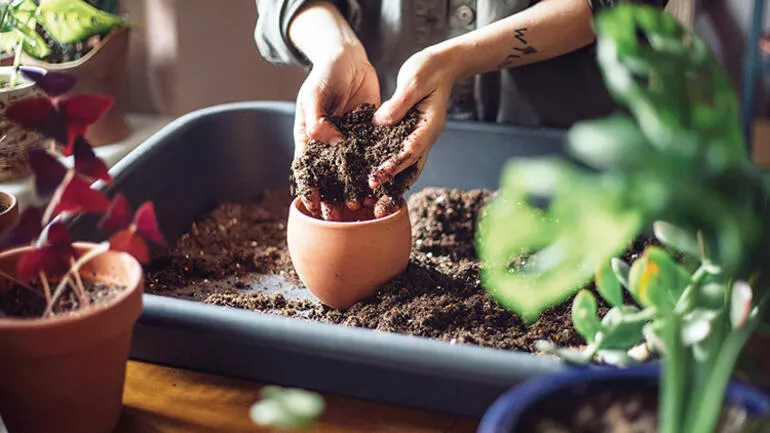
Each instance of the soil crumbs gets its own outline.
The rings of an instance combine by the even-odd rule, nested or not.
[[[308,297],[308,292],[296,298],[284,293],[270,293],[269,284],[250,292],[256,274],[277,276],[301,287],[291,262],[286,243],[286,224],[291,197],[288,192],[268,192],[255,203],[224,203],[199,221],[170,248],[156,251],[155,258],[146,270],[146,292],[190,299],[207,303],[338,324],[496,348],[534,351],[537,340],[546,339],[563,346],[577,347],[585,343],[571,325],[571,300],[547,312],[532,326],[526,328],[520,319],[500,306],[482,289],[479,278],[479,262],[475,254],[474,235],[476,216],[484,202],[493,195],[490,191],[427,188],[414,194],[408,200],[413,229],[413,250],[407,270],[382,287],[372,298],[360,302],[345,311],[331,309]],[[608,309],[601,304],[600,315]]]
[[[43,290],[39,283],[26,287],[15,285],[5,293],[0,294],[0,317],[5,316],[24,318],[37,318],[42,317],[46,309],[46,304]],[[84,288],[93,307],[109,302],[125,290],[126,286],[84,281]],[[81,306],[80,300],[74,291],[70,289],[65,291],[56,303],[53,309],[53,316],[64,316],[77,313]],[[51,289],[56,288],[55,284],[51,283]]]
[[[408,183],[416,173],[416,165],[398,174],[395,178],[373,190],[368,185],[369,177],[373,170],[402,150],[404,140],[417,127],[419,114],[416,109],[410,110],[401,122],[393,126],[376,126],[371,122],[376,108],[370,104],[365,104],[351,112],[329,119],[344,137],[337,145],[331,145],[313,140],[308,143],[300,157],[296,159],[292,167],[295,178],[298,195],[308,199],[316,188],[322,201],[332,204],[342,204],[346,201],[361,202],[368,198],[389,198],[391,203],[397,203],[408,187]]]
[[[555,394],[556,398],[540,402],[522,416],[521,425],[516,427],[524,431],[534,433],[657,433],[658,413],[658,401],[657,382],[641,381],[638,383],[624,383],[623,387],[608,387],[607,383],[598,382],[585,386],[566,389]],[[723,407],[717,433],[740,433],[751,422],[745,410],[734,406]]]

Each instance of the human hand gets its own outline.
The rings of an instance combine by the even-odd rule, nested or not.
[[[338,116],[366,103],[378,106],[380,102],[380,90],[377,75],[364,50],[360,45],[344,47],[339,53],[314,63],[312,70],[300,88],[297,99],[294,129],[295,149],[295,161],[301,154],[310,139],[334,145],[341,141],[342,135],[329,119],[330,116]],[[336,221],[341,219],[342,210],[340,206],[322,202],[317,189],[311,188],[309,196],[301,198],[306,209],[315,214],[320,211],[322,219]],[[347,203],[348,208],[355,209],[360,208],[361,203]]]
[[[445,51],[429,48],[412,55],[400,68],[397,80],[397,88],[392,97],[381,105],[375,114],[373,120],[376,125],[393,125],[398,123],[412,107],[416,107],[420,114],[420,119],[414,131],[404,140],[402,149],[399,153],[376,168],[370,177],[369,186],[373,189],[391,180],[395,176],[413,165],[417,168],[407,183],[409,187],[417,180],[426,162],[429,151],[445,127],[447,106],[456,77],[451,58]]]

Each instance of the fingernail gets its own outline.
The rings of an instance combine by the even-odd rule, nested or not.
[[[347,208],[352,211],[356,211],[360,209],[361,207],[360,203],[353,201],[347,201],[346,204]]]

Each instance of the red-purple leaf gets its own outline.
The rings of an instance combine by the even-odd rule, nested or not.
[[[132,218],[130,205],[123,194],[118,194],[113,201],[99,224],[99,229],[110,231],[125,229],[132,223],[131,218]]]
[[[72,241],[71,235],[67,225],[61,222],[56,222],[46,227],[40,239],[40,244],[44,246],[64,246],[71,245]]]
[[[76,175],[67,182],[52,215],[55,216],[63,212],[102,212],[106,210],[110,204],[108,200],[101,191],[91,189],[89,182],[83,178]]]
[[[40,67],[28,66],[21,66],[19,69],[26,77],[35,82],[38,87],[51,97],[57,97],[67,92],[73,88],[77,80],[74,76],[59,72],[48,71]]]
[[[47,246],[33,249],[22,255],[17,265],[16,273],[18,277],[24,280],[33,280],[38,278],[41,271],[47,275],[52,276],[62,275],[69,270],[71,258],[75,257],[75,249],[70,245],[62,245],[60,246]]]
[[[28,98],[16,101],[10,104],[6,109],[4,114],[8,119],[26,129],[38,129],[43,125],[51,114],[54,108],[51,101],[47,98],[43,97],[35,97],[33,98]]]
[[[108,172],[108,168],[105,162],[101,159],[97,157],[88,141],[81,136],[75,139],[74,144],[74,148],[75,170],[80,174],[92,180],[101,180],[109,184],[112,179]]]
[[[87,128],[98,120],[109,111],[113,103],[113,98],[105,95],[95,94],[82,94],[69,97],[58,102],[58,108],[66,120],[70,143],[76,137],[85,135]]]
[[[53,155],[44,149],[35,148],[28,151],[28,156],[30,165],[35,175],[35,179],[36,191],[39,197],[44,198],[50,197],[63,180],[67,172],[67,168]]]
[[[134,223],[136,227],[136,232],[140,235],[160,245],[164,245],[165,241],[163,236],[159,229],[154,209],[152,202],[144,202],[137,211],[134,218]]]
[[[43,214],[40,208],[29,205],[22,212],[16,224],[0,236],[0,249],[6,249],[24,245],[28,245],[40,235],[42,228],[42,220]]]
[[[149,260],[149,249],[145,241],[141,237],[136,235],[132,229],[124,229],[114,234],[109,241],[110,245],[110,249],[114,251],[125,252],[131,255],[141,263],[147,263]]]

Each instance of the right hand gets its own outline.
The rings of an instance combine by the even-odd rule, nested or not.
[[[332,116],[338,116],[350,111],[365,103],[373,104],[377,108],[380,104],[380,89],[376,72],[369,61],[364,48],[358,44],[340,49],[339,53],[324,60],[315,62],[310,73],[300,88],[297,99],[294,129],[295,149],[295,158],[299,157],[310,139],[334,145],[341,140],[342,134],[328,119]],[[309,211],[316,214],[320,211],[323,219],[334,221],[341,220],[341,207],[321,202],[318,190],[314,190],[309,198],[303,198],[303,203]],[[362,203],[347,203],[348,208],[357,209]]]

